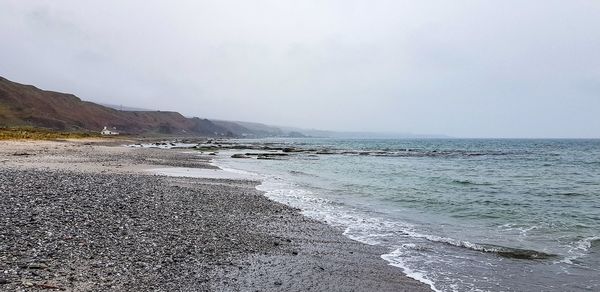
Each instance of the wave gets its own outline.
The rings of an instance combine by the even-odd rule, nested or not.
[[[293,175],[305,176],[314,177],[318,177],[315,175],[311,174],[301,171],[294,170],[290,170],[289,173]]]
[[[469,242],[441,236],[422,234],[414,231],[414,227],[409,224],[397,222],[392,222],[376,218],[359,218],[354,215],[338,210],[332,209],[332,202],[324,199],[311,196],[311,192],[305,190],[293,189],[281,189],[281,185],[275,187],[271,186],[261,190],[268,190],[268,195],[278,197],[279,201],[284,202],[293,206],[303,209],[305,214],[334,225],[347,227],[343,234],[353,239],[372,245],[384,244],[383,240],[390,235],[403,236],[425,239],[432,242],[436,242],[480,252],[490,253],[507,258],[533,260],[540,260],[558,257],[558,255],[534,250],[508,247],[491,244],[482,244]],[[266,182],[263,182],[263,188]],[[296,202],[290,202],[290,199]]]
[[[395,250],[390,253],[382,255],[381,258],[389,263],[393,266],[401,268],[407,276],[425,284],[429,286],[433,291],[437,292],[441,292],[441,290],[437,289],[434,282],[423,272],[414,270],[410,268],[405,264],[403,260],[404,256],[401,248]]]
[[[428,240],[433,242],[437,242],[453,246],[486,253],[491,253],[503,257],[516,259],[537,260],[548,259],[558,257],[558,255],[533,250],[507,247],[490,244],[481,244],[444,237],[431,235],[425,235],[416,233],[412,233],[411,236]]]
[[[600,250],[600,236],[590,236],[581,239],[573,243],[571,247],[567,253],[571,254],[560,261],[561,262],[569,264],[576,264],[575,260],[585,256],[591,251]]]
[[[453,180],[452,182],[456,184],[463,185],[471,185],[484,186],[493,185],[492,183],[482,182],[474,182],[470,180]]]
[[[586,195],[582,193],[570,192],[566,192],[562,193],[558,193],[555,195],[564,196],[584,196]]]
[[[485,156],[497,156],[520,155],[525,155],[530,153],[522,151],[480,151],[454,150],[436,150],[414,149],[397,149],[393,150],[389,149],[382,150],[348,149],[338,149],[324,148],[322,149],[299,149],[298,152],[301,153],[325,155],[336,155],[359,156],[388,157],[429,157],[452,158],[459,157],[467,158]]]
[[[576,249],[586,252],[593,250],[600,249],[600,236],[591,236],[582,239],[576,242]]]

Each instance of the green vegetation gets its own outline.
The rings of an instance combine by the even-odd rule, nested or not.
[[[48,129],[43,128],[27,127],[0,127],[0,140],[43,140],[66,139],[89,138],[102,136],[98,133],[92,132],[79,132],[59,131]]]

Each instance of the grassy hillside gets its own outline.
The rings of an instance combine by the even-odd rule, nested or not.
[[[28,127],[0,127],[0,140],[19,140],[23,139],[42,140],[68,139],[81,138],[85,138],[100,137],[100,133],[90,132],[65,132],[52,130],[48,129]]]
[[[230,131],[209,121],[196,118],[190,119],[176,112],[154,111],[121,111],[90,102],[84,101],[74,95],[70,94],[42,90],[33,86],[20,84],[0,77],[0,126],[39,127],[62,131],[100,131],[104,126],[115,127],[118,131],[131,134],[150,133],[181,135],[221,136],[232,135]]]

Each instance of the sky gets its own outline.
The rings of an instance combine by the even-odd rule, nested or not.
[[[440,134],[458,137],[560,137],[600,138],[600,1],[590,0],[415,1],[343,0],[202,1],[102,0],[44,1],[0,0],[0,77],[50,90],[73,93],[85,100],[142,108],[178,111],[187,116],[258,122],[276,125],[332,130]]]

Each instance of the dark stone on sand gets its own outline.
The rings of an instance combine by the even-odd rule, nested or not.
[[[25,281],[21,284],[23,284],[23,286],[28,287],[32,287],[35,285],[31,282],[29,281]]]
[[[32,263],[28,265],[27,268],[32,269],[46,269],[49,267],[46,264],[42,263]]]

